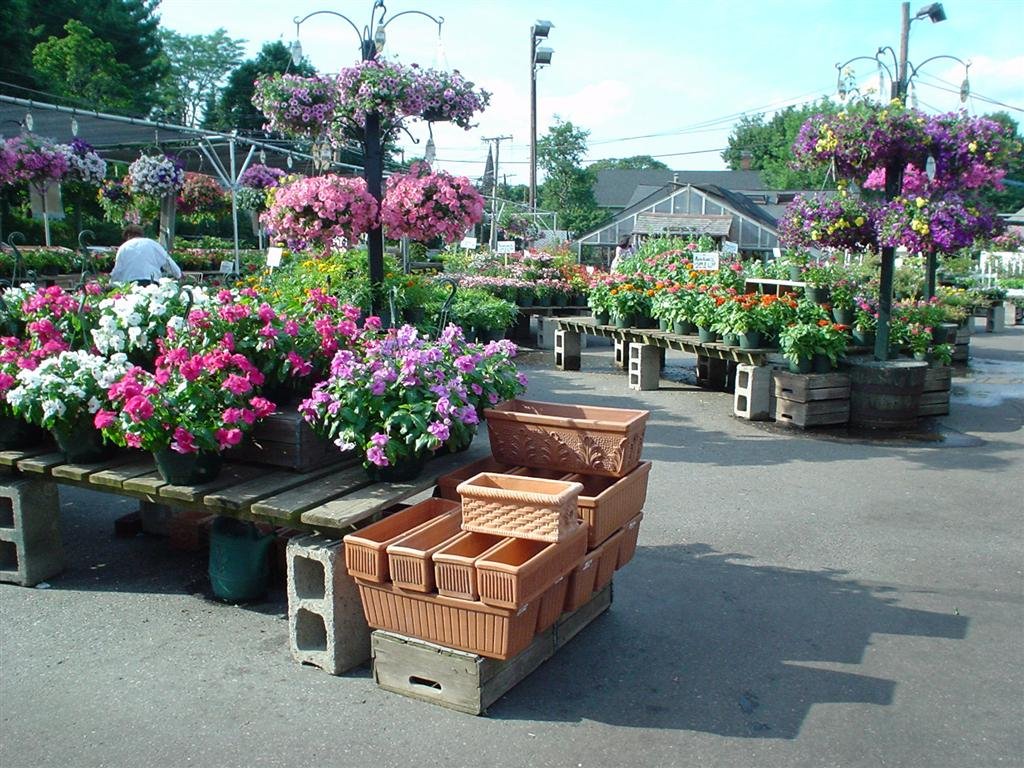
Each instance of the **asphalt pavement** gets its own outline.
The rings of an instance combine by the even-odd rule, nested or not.
[[[232,606],[209,600],[205,556],[172,551],[160,537],[114,538],[113,521],[135,508],[128,499],[63,488],[62,523],[70,567],[43,590],[0,584],[0,767],[159,766],[685,766],[981,768],[1023,765],[1024,567],[1024,326],[973,336],[971,366],[955,373],[952,412],[909,434],[883,439],[840,431],[813,433],[734,419],[731,396],[694,387],[690,356],[671,354],[660,391],[630,393],[606,346],[586,350],[581,373],[554,372],[549,352],[526,356],[531,399],[650,409],[645,458],[655,461],[636,558],[615,577],[612,609],[478,718],[378,690],[366,668],[338,677],[293,662],[288,651],[285,592],[280,586],[258,605]]]

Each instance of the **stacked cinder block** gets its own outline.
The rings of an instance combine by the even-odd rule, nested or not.
[[[629,348],[629,354],[628,385],[630,389],[641,391],[658,390],[660,383],[660,373],[662,365],[662,358],[661,351],[657,347],[640,343],[630,343]]]
[[[739,364],[737,368],[734,398],[734,416],[749,420],[767,420],[771,418],[772,393],[772,369],[767,366],[759,366]]]
[[[370,631],[365,621],[358,590],[354,581],[345,571],[340,540],[314,534],[290,539],[287,544],[289,641],[292,656],[298,661],[316,666],[331,674],[340,674],[367,661],[370,656]]]
[[[0,581],[19,584],[23,586],[33,586],[61,572],[64,567],[64,554],[60,531],[59,498],[55,483],[33,479],[11,479],[0,486]]]

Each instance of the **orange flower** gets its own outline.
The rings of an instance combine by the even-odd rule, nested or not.
[[[825,319],[819,319],[818,322],[818,326],[821,327],[827,327],[832,324],[829,321]]]

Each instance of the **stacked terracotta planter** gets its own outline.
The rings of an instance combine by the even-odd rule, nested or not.
[[[345,538],[346,565],[358,583],[368,624],[492,658],[506,659],[525,649],[535,635],[550,628],[565,611],[576,610],[611,581],[614,571],[627,563],[635,552],[651,463],[639,461],[647,412],[513,401],[487,413],[493,455],[438,479],[438,496],[404,510]]]

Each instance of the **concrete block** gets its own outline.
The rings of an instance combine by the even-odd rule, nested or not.
[[[345,569],[342,541],[316,534],[289,539],[287,547],[288,569],[289,642],[292,655],[296,661],[316,666],[331,674],[340,674],[368,661],[370,657],[370,629],[366,623],[357,587]]]
[[[555,333],[554,341],[555,347],[555,366],[557,370],[578,371],[581,367],[581,344],[579,332],[558,329]]]
[[[702,387],[726,391],[731,389],[735,375],[735,363],[722,359],[697,354],[696,375],[697,384]]]
[[[0,581],[32,586],[61,572],[64,567],[64,554],[60,530],[59,499],[56,485],[50,481],[35,479],[10,479],[0,485]]]
[[[146,501],[140,501],[138,510],[143,532],[147,534],[168,537],[170,533],[171,522],[180,511],[164,505]]]
[[[734,416],[749,420],[767,420],[771,417],[772,385],[772,375],[770,367],[739,364],[737,368],[734,398]]]
[[[986,318],[986,332],[994,332],[996,333],[1005,331],[1006,321],[1006,312],[1003,304],[989,308]]]
[[[637,343],[631,343],[629,347],[629,356],[628,385],[630,389],[641,391],[657,390],[660,385],[661,355],[658,347]]]
[[[620,370],[626,370],[628,365],[628,352],[625,342],[617,339],[614,339],[614,358],[613,363],[614,367]]]

